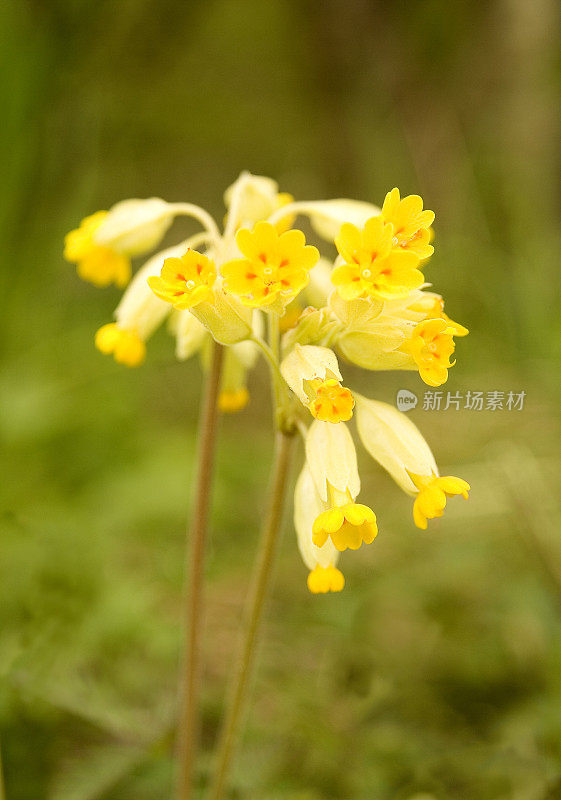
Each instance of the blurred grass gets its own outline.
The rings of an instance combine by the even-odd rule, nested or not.
[[[429,271],[452,316],[468,324],[473,333],[460,343],[449,390],[527,390],[523,412],[411,412],[437,453],[442,469],[464,476],[474,487],[469,503],[451,502],[445,518],[427,537],[412,528],[410,502],[374,465],[362,457],[363,495],[380,515],[381,535],[373,547],[343,559],[348,588],[339,597],[309,597],[289,519],[273,592],[249,725],[236,774],[235,798],[278,800],[553,800],[561,795],[559,520],[561,331],[555,299],[559,297],[559,10],[552,0],[443,3],[316,2],[104,0],[7,0],[0,7],[2,33],[0,236],[2,247],[1,497],[0,718],[8,800],[153,800],[169,795],[186,511],[189,505],[200,372],[198,364],[176,365],[166,332],[156,335],[145,368],[126,372],[93,351],[92,334],[110,316],[118,296],[80,284],[60,255],[62,236],[84,215],[124,197],[156,195],[199,202],[221,217],[221,193],[241,169],[272,175],[299,197],[354,196],[379,202],[390,186],[421,192],[438,216],[438,249]],[[213,538],[209,555],[203,774],[208,768],[263,503],[271,445],[267,387],[262,373],[253,377],[251,407],[239,417],[223,420],[216,485]],[[348,369],[350,384],[391,403],[399,387],[424,392],[414,374],[356,376]]]

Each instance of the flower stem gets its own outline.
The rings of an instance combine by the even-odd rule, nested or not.
[[[278,432],[277,436],[270,502],[260,541],[242,629],[239,655],[234,671],[226,706],[226,713],[218,746],[217,767],[213,777],[208,795],[208,800],[220,800],[226,787],[247,699],[248,689],[252,674],[261,622],[279,537],[290,462],[291,448],[293,437],[283,432]]]
[[[179,774],[176,794],[177,800],[191,800],[193,789],[193,776],[198,742],[201,663],[201,646],[204,560],[214,451],[218,412],[217,404],[223,355],[223,346],[213,342],[210,371],[207,376],[205,394],[201,411],[198,444],[198,471],[195,489],[193,515],[188,540],[186,608],[186,646],[180,686],[180,713],[178,725],[177,754],[179,765]]]

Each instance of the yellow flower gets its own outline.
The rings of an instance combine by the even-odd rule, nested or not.
[[[309,384],[315,393],[315,399],[313,399],[309,406],[311,412],[314,417],[319,420],[334,423],[350,420],[353,414],[353,410],[355,403],[353,396],[349,389],[345,388],[336,379],[331,379],[323,381],[316,379]]]
[[[120,288],[125,287],[130,279],[131,273],[131,265],[130,258],[123,254],[115,252],[111,247],[99,245],[95,242],[95,234],[107,218],[108,211],[100,211],[83,219],[79,228],[71,231],[65,237],[64,258],[71,263],[76,263],[78,275],[83,279],[99,287],[104,287],[114,283]]]
[[[217,275],[215,266],[212,260],[195,250],[190,249],[179,258],[175,257],[168,258],[164,261],[161,272],[161,276],[153,276],[148,279],[148,284],[157,297],[172,304],[177,309],[189,309],[202,302],[209,301],[213,295],[213,288]]]
[[[349,420],[352,416],[354,405],[354,399],[351,392],[340,384],[342,378],[335,353],[330,348],[295,344],[280,365],[281,373],[289,386],[316,419],[326,422],[335,423]]]
[[[353,503],[350,493],[347,493],[347,502],[342,505],[337,505],[321,513],[315,520],[313,524],[313,542],[317,547],[322,547],[329,537],[337,550],[342,551],[348,548],[354,550],[359,549],[362,543],[370,544],[377,535],[376,515],[367,505]]]
[[[399,189],[394,188],[386,196],[382,209],[382,215],[385,221],[393,225],[393,245],[403,250],[414,253],[421,259],[425,259],[431,256],[435,249],[430,245],[431,235],[431,226],[434,221],[434,212],[427,210],[423,210],[423,199],[417,195],[410,195],[401,199]]]
[[[427,520],[442,516],[448,498],[460,494],[467,500],[470,486],[465,480],[452,476],[439,477],[435,474],[424,476],[408,473],[419,492],[414,502],[413,509],[413,515],[416,526],[424,530],[427,529]]]
[[[312,527],[312,542],[321,549],[330,540],[331,544],[340,552],[348,548],[355,550],[361,546],[362,542],[371,543],[377,534],[376,518],[374,513],[369,507],[354,502],[360,490],[360,482],[354,444],[349,431],[343,422],[333,425],[320,421],[315,421],[306,434],[306,458],[310,473],[320,499],[324,504],[322,512],[315,515]]]
[[[233,391],[227,390],[221,390],[218,399],[218,408],[223,413],[235,413],[244,409],[247,405],[249,401],[249,391],[244,387]]]
[[[308,283],[310,270],[319,259],[319,253],[316,248],[305,244],[304,234],[300,230],[292,229],[280,234],[274,226],[266,222],[258,222],[252,231],[245,229],[239,230],[236,236],[237,245],[245,258],[230,261],[221,266],[225,289],[229,292],[238,296],[244,305],[252,307],[267,307],[279,299],[284,306]]]
[[[331,592],[339,592],[344,588],[345,582],[344,576],[339,569],[332,565],[325,567],[318,565],[308,574],[307,583],[309,591],[314,594]]]
[[[444,320],[452,331],[453,336],[463,337],[469,334],[469,330],[464,326],[450,319],[444,312],[444,302],[441,297],[437,296],[433,306],[427,314],[427,319],[440,318]]]
[[[97,349],[104,354],[113,354],[115,362],[131,367],[139,366],[144,361],[146,353],[146,347],[144,342],[135,331],[122,328],[115,323],[110,323],[103,326],[96,332],[95,339],[95,345]]]
[[[384,222],[382,215],[368,219],[362,231],[351,223],[345,223],[335,241],[338,251],[345,262],[333,270],[331,279],[342,299],[350,300],[362,296],[377,296],[387,299],[403,296],[421,285],[424,280],[422,273],[418,270],[419,256],[413,252],[394,247],[392,242],[394,233],[393,225]]]
[[[412,355],[418,367],[420,376],[424,382],[431,386],[439,386],[446,382],[448,377],[448,369],[452,367],[455,362],[450,362],[450,357],[456,348],[453,340],[454,330],[443,318],[425,320],[417,325],[410,340],[403,345],[402,349]]]
[[[319,496],[309,469],[305,464],[298,478],[295,489],[294,500],[294,520],[299,550],[306,565],[310,571],[308,576],[307,583],[309,589],[313,594],[342,590],[345,582],[342,574],[336,567],[340,554],[331,541],[326,541],[320,549],[313,542],[313,523],[315,519],[325,508],[325,504]]]

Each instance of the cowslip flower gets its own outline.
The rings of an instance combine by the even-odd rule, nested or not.
[[[108,211],[99,211],[81,220],[80,227],[69,232],[65,238],[64,256],[67,261],[75,263],[79,277],[99,287],[107,286],[113,283],[120,288],[126,286],[130,279],[131,271],[131,262],[128,256],[114,251],[112,248],[96,244],[95,235],[107,217]]]
[[[315,346],[303,346],[296,344],[280,364],[281,373],[288,385],[304,405],[308,407],[312,415],[318,420],[333,423],[349,420],[353,415],[354,401],[351,391],[341,385],[342,378],[335,353],[328,348]]]
[[[465,480],[452,476],[441,477],[434,473],[430,475],[417,475],[413,473],[408,474],[418,490],[418,494],[414,502],[413,513],[415,524],[422,529],[427,529],[427,520],[442,516],[448,498],[461,494],[467,500],[470,486]]]
[[[423,199],[417,195],[410,195],[401,199],[399,189],[393,188],[386,196],[382,208],[382,216],[385,221],[393,225],[393,245],[403,250],[411,252],[423,260],[428,258],[434,253],[434,247],[430,244],[431,234],[431,227],[435,217],[434,211],[423,210]]]
[[[322,547],[329,538],[337,550],[358,549],[362,543],[370,544],[377,535],[376,515],[368,506],[354,502],[360,490],[360,482],[354,445],[351,435],[343,422],[335,425],[315,420],[308,430],[305,441],[306,459],[311,475],[320,498],[326,505],[326,509],[315,518],[312,528],[312,539],[315,546]]]
[[[169,204],[157,197],[144,200],[131,199],[118,203],[108,211],[99,211],[83,219],[79,227],[66,235],[65,239],[64,258],[70,262],[76,263],[78,275],[83,279],[101,287],[114,283],[121,289],[128,284],[131,274],[131,259],[153,249],[164,236],[180,208],[179,204]]]
[[[153,294],[148,288],[147,279],[160,270],[166,255],[170,256],[182,249],[183,245],[166,250],[148,260],[144,266],[138,271],[125,292],[114,313],[115,321],[102,326],[95,335],[95,347],[104,354],[112,354],[116,362],[131,367],[136,367],[143,363],[146,353],[146,341],[165,319],[169,312],[169,306]]]
[[[215,264],[209,257],[189,248],[181,257],[172,257],[165,259],[159,276],[150,276],[147,280],[148,284],[156,296],[172,304],[175,309],[182,310],[189,309],[201,302],[207,301],[212,298],[212,291],[217,275]]]
[[[397,369],[418,370],[423,381],[432,386],[438,386],[446,382],[449,370],[454,364],[449,360],[455,348],[453,337],[467,335],[468,329],[444,316],[442,297],[415,289],[406,297],[388,301],[372,298],[359,298],[345,302],[335,293],[329,298],[329,307],[333,315],[342,325],[333,329],[330,338],[331,345],[350,361],[366,369],[379,370]]]
[[[226,210],[223,231],[204,210],[189,203],[168,203],[158,199],[125,201],[88,219],[66,239],[66,256],[77,263],[79,273],[102,286],[112,281],[123,287],[130,275],[132,259],[156,247],[177,214],[188,214],[201,222],[202,232],[154,255],[140,268],[124,292],[111,323],[101,326],[95,337],[96,347],[127,366],[138,366],[145,358],[148,339],[167,318],[169,331],[175,336],[175,354],[180,361],[198,356],[204,370],[208,368],[213,340],[225,346],[218,396],[218,409],[225,413],[240,411],[249,403],[248,378],[262,353],[272,373],[276,425],[287,435],[302,434],[306,456],[294,494],[294,519],[300,552],[309,571],[307,583],[312,594],[341,591],[345,582],[337,562],[341,552],[373,542],[379,528],[371,507],[357,502],[360,485],[355,447],[347,422],[355,417],[359,436],[369,453],[413,499],[413,518],[416,526],[426,530],[429,520],[442,516],[450,496],[468,496],[469,486],[462,478],[440,475],[431,450],[412,421],[389,405],[365,398],[343,384],[338,356],[366,370],[417,370],[424,381],[434,387],[446,381],[456,338],[469,332],[446,315],[442,298],[426,286],[420,266],[434,251],[431,243],[434,215],[416,194],[402,199],[397,188],[387,194],[382,206],[347,199],[296,201],[269,178],[243,173],[225,193]],[[335,263],[308,243],[296,224],[300,215],[307,217],[317,236],[335,244],[339,254]],[[268,333],[263,324],[268,314]]]
[[[315,519],[325,510],[326,504],[322,502],[314,483],[309,467],[304,465],[296,483],[294,495],[294,523],[297,535],[298,546],[304,562],[309,570],[307,585],[312,594],[342,591],[345,581],[342,573],[337,567],[340,553],[331,540],[326,540],[320,548],[313,542],[313,527]]]
[[[414,423],[404,414],[388,404],[368,399],[357,394],[357,423],[359,435],[367,451],[392,477],[405,492],[415,497],[413,508],[414,523],[421,529],[427,529],[427,520],[442,516],[448,498],[460,494],[467,500],[470,487],[465,480],[452,476],[441,477],[431,449]]]
[[[279,300],[282,308],[306,286],[309,280],[309,272],[319,259],[319,252],[314,246],[306,245],[304,235],[301,231],[292,229],[280,234],[273,224],[259,221],[251,231],[243,228],[239,230],[236,236],[236,243],[244,258],[231,260],[222,265],[221,270],[226,291],[237,296],[243,304],[252,307],[266,307]]]
[[[397,247],[393,244],[394,229],[392,224],[384,222],[384,218],[380,215],[367,220],[362,230],[349,223],[344,224],[335,240],[336,245],[343,262],[333,270],[332,281],[341,297],[345,299],[351,299],[366,295],[389,299],[405,295],[422,285],[424,280],[423,275],[417,268],[420,260],[415,252]]]
[[[429,385],[436,387],[446,382],[448,378],[448,371],[455,362],[451,362],[450,358],[455,349],[454,336],[454,327],[449,325],[445,319],[438,318],[436,319],[429,319],[418,324],[413,331],[411,338],[402,346],[403,350],[411,354],[418,367],[422,380]]]

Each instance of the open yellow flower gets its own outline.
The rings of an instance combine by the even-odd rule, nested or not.
[[[253,230],[241,229],[236,236],[237,245],[244,258],[229,261],[222,265],[221,270],[226,291],[238,296],[243,305],[254,307],[268,307],[278,299],[284,307],[308,283],[310,270],[319,259],[318,249],[305,243],[305,236],[300,230],[292,229],[280,234],[274,226],[266,222],[258,222]]]
[[[411,354],[417,364],[422,380],[430,386],[439,386],[446,382],[448,377],[448,370],[456,363],[449,360],[455,349],[453,337],[455,329],[443,318],[425,320],[417,325],[414,330],[411,339],[402,345],[402,350]]]
[[[326,422],[337,423],[348,420],[353,416],[354,398],[350,390],[340,384],[342,378],[335,353],[327,347],[300,345],[296,343],[280,365],[281,372],[288,385],[316,419]]]
[[[116,362],[130,367],[135,367],[140,365],[144,361],[146,354],[146,346],[144,342],[135,331],[122,328],[116,323],[108,323],[97,330],[95,337],[95,346],[102,353],[107,355],[112,353]]]
[[[442,517],[448,498],[460,494],[467,500],[470,486],[465,480],[452,476],[440,477],[434,473],[426,476],[408,473],[413,482],[418,490],[418,494],[413,504],[413,515],[416,526],[424,530],[427,529],[427,520]]]
[[[131,262],[128,256],[117,252],[108,246],[96,244],[95,235],[108,216],[108,211],[99,211],[81,220],[80,227],[69,232],[65,237],[64,258],[71,263],[76,263],[78,275],[83,279],[99,287],[104,287],[114,283],[120,288],[124,288],[130,280],[131,272]]]
[[[382,209],[382,215],[385,221],[393,225],[393,242],[394,246],[417,255],[421,259],[425,259],[433,255],[434,249],[430,243],[431,237],[431,226],[434,221],[434,212],[429,210],[423,210],[423,199],[417,195],[410,195],[401,199],[399,189],[394,188],[386,196]]]
[[[343,505],[336,505],[320,514],[313,523],[313,543],[319,547],[323,546],[329,537],[337,550],[342,551],[348,548],[354,550],[359,549],[362,543],[369,544],[373,541],[377,534],[376,516],[372,510],[366,505],[354,503],[348,491]],[[337,503],[342,498],[337,497]]]
[[[351,223],[344,224],[335,240],[336,247],[344,262],[333,270],[331,278],[341,298],[349,300],[362,296],[376,296],[387,299],[403,296],[420,286],[424,280],[422,273],[418,270],[419,256],[413,252],[394,247],[393,242],[394,230],[393,225],[385,222],[382,215],[368,219],[362,231]]]
[[[330,379],[325,381],[317,380],[311,382],[310,387],[315,393],[315,399],[313,399],[309,406],[311,412],[314,417],[319,420],[334,423],[351,420],[355,403],[353,396],[350,390],[340,384],[340,382],[334,379]]]
[[[157,297],[172,304],[177,309],[189,309],[202,302],[209,301],[213,295],[213,288],[217,275],[214,263],[211,259],[195,250],[190,249],[180,257],[167,258],[162,265],[161,276],[152,276],[148,278],[148,284]]]

